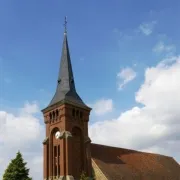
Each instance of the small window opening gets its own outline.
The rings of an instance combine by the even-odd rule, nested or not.
[[[60,84],[61,80],[60,78],[58,81],[58,84]]]
[[[75,109],[73,109],[72,112],[72,116],[75,117]]]
[[[83,116],[83,113],[81,111],[80,113],[80,117],[82,120]]]
[[[57,146],[54,146],[54,166],[55,172],[55,176],[57,176]]]
[[[55,119],[55,112],[53,110],[53,119]]]
[[[58,177],[60,174],[60,163],[58,166]]]
[[[49,114],[50,120],[52,120],[52,113]]]
[[[58,145],[58,173],[56,174],[60,175],[60,145]]]
[[[58,118],[59,114],[59,111],[57,109],[56,111],[56,115]]]
[[[76,115],[78,118],[79,114],[79,110],[76,111]]]
[[[58,145],[58,156],[60,156],[60,145]]]
[[[57,146],[54,146],[54,156],[57,157]]]

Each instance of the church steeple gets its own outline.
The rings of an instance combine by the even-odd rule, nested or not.
[[[79,96],[76,91],[75,84],[72,67],[71,62],[70,54],[68,45],[67,34],[67,21],[65,17],[65,22],[64,24],[65,28],[64,33],[64,37],[62,51],[61,59],[58,77],[57,86],[55,94],[50,103],[48,106],[48,107],[53,105],[59,102],[64,100],[65,101],[81,105],[81,106],[85,106],[87,107]]]
[[[76,91],[75,84],[71,62],[68,44],[67,35],[67,22],[65,18],[65,25],[64,38],[60,65],[59,72],[57,80],[57,86],[55,94],[50,103],[46,108],[42,110],[44,118],[44,122],[46,127],[46,136],[43,142],[44,155],[43,156],[44,161],[43,163],[44,175],[44,179],[48,180],[57,178],[60,179],[69,180],[80,179],[80,175],[84,170],[86,172],[87,176],[92,177],[92,169],[90,147],[91,141],[88,134],[88,125],[91,108],[85,105],[81,98],[79,96]]]

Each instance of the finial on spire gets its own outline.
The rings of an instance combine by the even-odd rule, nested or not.
[[[67,16],[65,16],[64,26],[65,30],[64,33],[67,33]]]

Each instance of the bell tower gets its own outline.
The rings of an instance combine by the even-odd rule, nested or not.
[[[91,160],[90,145],[91,141],[88,135],[88,127],[89,117],[91,109],[84,103],[76,91],[70,56],[67,37],[67,33],[66,26],[67,22],[65,18],[65,29],[64,36],[61,59],[58,77],[56,91],[50,103],[46,108],[42,110],[44,117],[44,121],[46,128],[46,136],[43,142],[43,147],[44,151],[43,155],[44,163],[43,161],[44,176],[44,180],[62,179],[65,180],[79,180],[81,173],[84,171],[88,177],[92,177],[92,169]]]

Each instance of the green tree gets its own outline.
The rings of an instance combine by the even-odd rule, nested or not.
[[[88,180],[89,179],[86,175],[84,171],[83,171],[80,177],[80,180]]]
[[[26,164],[27,164],[24,160],[21,153],[18,150],[18,152],[15,159],[11,160],[11,161],[8,166],[3,176],[3,180],[31,180],[33,179],[29,177],[29,169],[26,168]]]

